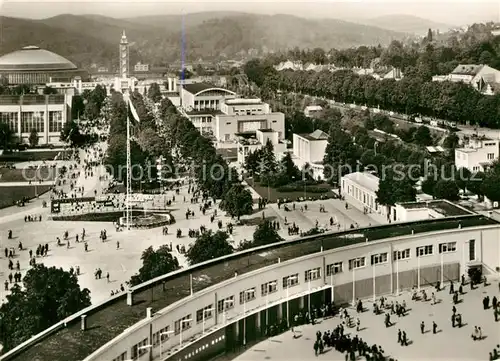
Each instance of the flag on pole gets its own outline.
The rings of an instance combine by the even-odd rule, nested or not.
[[[140,122],[140,119],[134,106],[131,100],[129,98],[128,104],[129,102],[129,107],[132,115],[135,120],[135,121]]]

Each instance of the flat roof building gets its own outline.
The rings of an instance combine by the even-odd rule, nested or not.
[[[493,139],[482,136],[481,137],[473,136],[466,141],[463,147],[455,149],[455,166],[458,168],[466,168],[473,172],[484,172],[491,164],[493,162],[499,158],[500,148],[500,141],[497,139]]]
[[[15,96],[17,95],[4,95],[0,96],[0,122],[7,124],[12,131],[19,139],[22,142],[28,143],[31,130],[34,129],[38,132],[39,144],[61,144],[60,137],[60,133],[66,123],[71,116],[71,108],[72,96],[67,94],[47,95],[30,95]]]

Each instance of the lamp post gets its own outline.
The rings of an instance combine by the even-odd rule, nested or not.
[[[331,298],[332,304],[334,301],[334,287],[333,280],[334,268],[332,267],[330,271],[330,276],[331,292]]]
[[[254,292],[254,290],[245,290],[243,293],[243,305],[244,309],[243,320],[243,344],[245,347],[246,343],[246,298],[247,294]]]
[[[226,305],[228,304],[232,305],[234,301],[230,300],[224,300],[223,303],[223,325],[225,325],[226,321]]]
[[[268,304],[268,297],[271,287],[276,286],[277,282],[275,281],[273,281],[268,283],[266,295],[266,328],[268,324],[268,318],[269,312],[268,314],[269,309]]]
[[[440,286],[442,289],[444,282],[444,255],[445,254],[441,253],[440,262],[441,269]]]
[[[141,350],[150,349],[151,347],[151,350],[153,346],[151,344],[147,345],[141,346],[137,348],[139,354],[140,349]]]
[[[179,349],[183,348],[182,347],[182,345],[183,339],[182,341],[183,324],[186,323],[190,322],[193,320],[191,319],[187,319],[183,320],[180,320],[180,344]]]
[[[289,313],[289,293],[290,281],[293,280],[297,280],[298,278],[298,276],[294,275],[296,276],[289,276],[287,279],[286,295],[287,301],[287,321],[288,325],[290,324]]]
[[[420,256],[417,252],[417,281],[418,283],[417,288],[420,293]]]
[[[308,308],[309,316],[311,319],[311,279],[312,275],[316,275],[318,273],[318,269],[308,270],[309,279],[308,280]]]
[[[213,310],[213,308],[211,307],[207,309],[205,309],[203,310],[203,314],[202,331],[202,335],[204,335],[205,331],[205,314],[208,312],[212,312]]]
[[[174,333],[174,331],[164,331],[166,332],[162,332],[159,334],[160,338],[160,359],[162,356],[162,348],[163,336],[167,336]]]
[[[377,155],[377,147],[378,143],[377,140],[374,144],[374,154]]]

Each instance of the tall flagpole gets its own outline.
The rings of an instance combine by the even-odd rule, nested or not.
[[[130,99],[127,93],[127,96],[127,141],[127,164],[126,193],[126,214],[127,230],[130,230],[130,225],[131,221],[130,216],[130,204],[131,182],[131,159],[130,136],[130,121],[129,117],[130,105]]]

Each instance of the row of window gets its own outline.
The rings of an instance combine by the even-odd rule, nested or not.
[[[351,270],[364,267],[366,264],[366,257],[357,257],[348,261],[348,269]],[[388,262],[388,255],[387,251],[382,253],[376,254],[370,256],[371,265],[383,264]],[[337,263],[330,264],[326,266],[326,270],[327,276],[335,275],[335,274],[343,272],[343,262],[335,262]],[[434,245],[428,245],[416,247],[416,253],[417,257],[420,257],[433,254],[434,250]],[[393,252],[393,260],[395,261],[409,259],[411,256],[411,250],[409,249],[399,250]],[[439,253],[447,253],[456,251],[456,242],[447,242],[439,244]],[[470,240],[469,243],[471,252],[474,252],[474,240]],[[472,261],[475,257],[473,255]]]
[[[33,128],[38,132],[45,132],[45,114],[44,110],[39,112],[21,112],[21,133],[29,133]],[[48,111],[48,118],[49,132],[60,132],[63,127],[63,120],[62,111]],[[15,133],[19,133],[18,118],[18,112],[2,112],[0,115],[0,122],[8,125],[10,130]]]
[[[131,348],[132,359],[136,359],[147,352],[148,348],[157,346],[169,338],[170,333],[178,334],[192,327],[191,313],[174,322],[174,332],[170,331],[168,326],[164,327],[153,334],[152,339],[152,345],[148,345],[148,339],[146,338]],[[196,312],[196,322],[199,323],[211,318],[214,316],[214,305],[210,304]],[[217,307],[219,313],[222,313],[234,307],[235,300],[234,295],[218,300]],[[256,286],[240,292],[239,297],[239,303],[244,304],[256,298]],[[297,273],[282,277],[282,286],[284,290],[299,284],[299,274]],[[277,292],[278,280],[272,280],[261,285],[261,295],[266,296],[272,293]],[[321,278],[321,268],[317,267],[304,272],[304,278],[306,282],[313,281]],[[328,276],[343,272],[343,262],[337,262],[326,265],[326,272]],[[370,255],[371,264],[374,265],[388,262],[388,252],[381,253]],[[397,250],[393,252],[393,261],[409,259],[412,251],[408,248],[401,250]],[[432,255],[434,251],[434,245],[416,246],[416,256],[419,257],[427,255]],[[348,261],[349,270],[365,267],[366,257],[357,257]],[[445,242],[438,245],[438,250],[440,254],[456,251],[456,242]],[[475,239],[469,240],[469,261],[475,260]],[[122,361],[126,360],[127,352],[124,352],[112,361]],[[202,350],[203,346],[197,351],[195,351],[192,355]],[[186,355],[186,359],[191,356]]]

